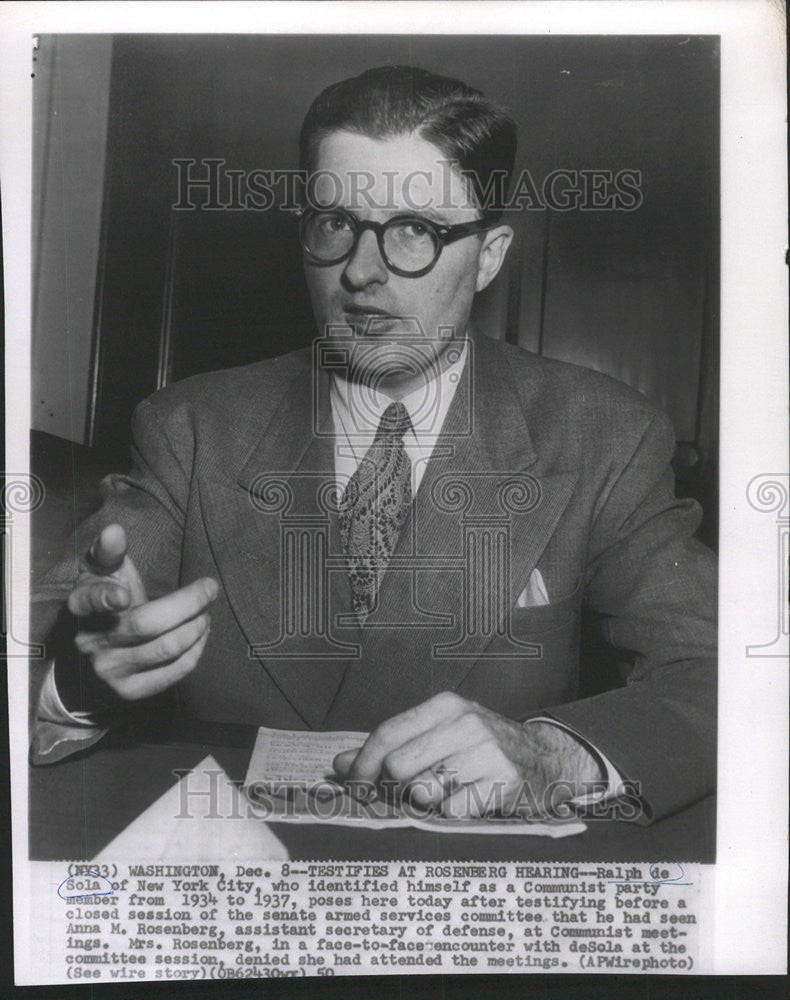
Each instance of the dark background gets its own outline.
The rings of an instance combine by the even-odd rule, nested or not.
[[[680,493],[697,497],[705,509],[702,538],[716,546],[716,505],[718,353],[718,39],[712,37],[386,36],[135,36],[113,39],[106,168],[86,439],[94,450],[71,449],[62,461],[95,464],[98,471],[126,465],[130,416],[136,403],[163,384],[198,372],[257,360],[303,346],[315,336],[292,216],[279,210],[173,211],[178,195],[176,158],[221,158],[227,169],[283,170],[296,167],[298,129],[312,98],[327,84],[383,63],[407,63],[459,77],[510,109],[520,127],[517,172],[526,168],[538,186],[552,169],[641,170],[643,203],[636,211],[524,211],[508,217],[519,234],[505,271],[477,303],[476,322],[488,335],[603,371],[643,391],[670,414],[680,444],[675,461]],[[32,457],[55,469],[59,462],[58,442],[36,435]]]

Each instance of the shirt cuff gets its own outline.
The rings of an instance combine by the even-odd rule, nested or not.
[[[575,805],[585,806],[607,801],[616,798],[623,788],[624,781],[622,776],[607,757],[592,744],[572,728],[552,718],[546,717],[532,717],[523,724],[540,722],[552,725],[570,734],[590,753],[595,757],[604,772],[604,782],[606,787],[574,798],[569,801]]]
[[[31,749],[31,762],[35,764],[54,763],[77,751],[86,749],[101,739],[108,730],[92,721],[91,713],[82,711],[70,712],[63,704],[56,687],[54,661],[49,667],[40,691]]]

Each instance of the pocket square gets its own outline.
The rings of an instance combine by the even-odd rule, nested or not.
[[[547,605],[550,603],[548,594],[540,571],[536,567],[533,571],[526,586],[519,596],[516,603],[516,608],[527,608]]]

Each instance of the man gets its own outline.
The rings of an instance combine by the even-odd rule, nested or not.
[[[61,654],[44,678],[38,698],[33,760],[52,761],[99,737],[126,706],[167,704],[197,717],[282,727],[372,731],[361,750],[337,757],[337,772],[353,781],[396,780],[420,802],[459,817],[512,808],[528,799],[538,807],[597,788],[609,796],[623,779],[640,788],[645,820],[666,814],[709,792],[715,776],[715,570],[711,554],[693,539],[699,510],[672,494],[672,434],[667,420],[638,395],[604,377],[480,338],[469,326],[473,298],[495,279],[513,235],[491,202],[492,181],[512,169],[516,132],[509,118],[464,84],[410,68],[381,68],[328,88],[310,107],[301,135],[302,165],[311,177],[299,226],[307,278],[319,334],[314,350],[175,384],[142,404],[135,415],[135,470],[104,481],[104,507],[80,529],[75,548],[84,557],[54,571],[39,600],[63,603],[79,656]],[[579,701],[579,620],[585,602],[623,665],[627,686]]]

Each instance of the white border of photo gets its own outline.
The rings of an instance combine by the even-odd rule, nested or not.
[[[747,488],[758,476],[767,476],[787,492],[787,367],[786,170],[784,17],[781,4],[767,0],[594,2],[479,3],[3,3],[0,7],[0,181],[2,185],[6,307],[7,470],[27,470],[30,399],[31,36],[40,32],[130,33],[134,32],[282,33],[539,34],[708,34],[721,36],[722,74],[721,513],[719,777],[717,860],[705,923],[710,966],[700,971],[736,974],[786,972],[788,689],[787,657],[746,650],[769,642],[776,633],[782,556],[777,551],[777,514],[766,513],[747,499]],[[27,685],[23,658],[9,659],[9,712],[11,748],[16,970],[18,979],[29,983],[37,965],[27,931],[32,910],[48,911],[48,903],[27,894],[32,883],[27,856]],[[18,530],[13,538],[12,635],[26,635],[28,543]]]

